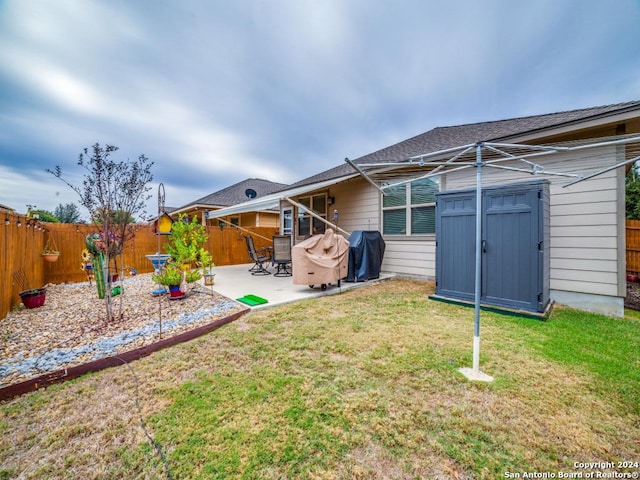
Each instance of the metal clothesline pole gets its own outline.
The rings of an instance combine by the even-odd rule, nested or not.
[[[475,225],[476,229],[475,242],[475,285],[474,298],[475,302],[474,317],[474,332],[473,369],[474,373],[479,372],[480,325],[480,313],[481,285],[482,277],[481,273],[482,263],[481,251],[482,239],[482,145],[477,145],[477,153],[476,196],[476,220]]]
[[[494,378],[482,372],[479,367],[480,353],[480,311],[482,276],[482,168],[484,165],[482,158],[482,152],[483,144],[480,143],[476,145],[476,187],[475,250],[475,278],[474,301],[474,328],[473,347],[472,368],[460,368],[459,371],[470,380],[489,382],[493,381]]]

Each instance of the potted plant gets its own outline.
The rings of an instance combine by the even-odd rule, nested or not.
[[[167,262],[161,272],[152,276],[154,281],[169,288],[170,295],[172,299],[184,298],[186,292],[183,283],[189,284],[198,280],[203,276],[199,270],[190,270],[186,271],[181,268],[181,264],[174,262]]]
[[[58,260],[59,255],[59,251],[49,246],[48,242],[47,244],[41,253],[42,258],[46,261],[50,262],[54,262]]]
[[[166,251],[174,261],[179,262],[186,269],[190,269],[195,267],[204,253],[209,254],[203,247],[207,241],[208,237],[205,227],[201,225],[195,216],[190,222],[184,215],[180,215],[178,221],[173,222],[170,240],[165,246]]]
[[[51,237],[48,237],[47,241],[41,253],[43,259],[49,262],[53,262],[57,261],[59,256],[59,252],[56,247],[54,242],[52,242]]]
[[[203,279],[204,277],[204,283],[206,286],[210,286],[214,285],[214,280],[215,274],[212,270],[215,265],[209,252],[204,249],[205,248],[200,248],[198,254],[196,264],[197,262],[198,267],[202,269]]]
[[[44,286],[43,288],[31,289],[24,290],[18,293],[26,309],[38,308],[45,304],[46,295],[46,289]]]
[[[178,265],[172,262],[167,262],[160,272],[152,276],[155,283],[169,287],[171,298],[184,298],[184,294],[180,289],[180,285],[183,281],[184,275],[182,271]]]

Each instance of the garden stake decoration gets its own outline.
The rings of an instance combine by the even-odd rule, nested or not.
[[[158,202],[158,216],[157,220],[158,224],[158,228],[160,225],[160,221],[161,213],[164,212],[165,200],[165,189],[162,181],[158,186],[158,194],[157,198]],[[161,293],[158,294],[158,307],[159,329],[159,337],[162,338],[162,308],[160,298]],[[156,254],[160,256],[160,232],[159,228],[156,231],[158,248]],[[165,262],[159,263],[159,273],[163,271],[166,260],[165,258]],[[155,292],[160,292],[161,286],[158,281],[158,288]],[[162,293],[166,293],[166,290],[162,289],[164,290]]]
[[[160,235],[166,235],[171,234],[171,227],[172,221],[170,216],[168,216],[164,210],[165,200],[165,192],[163,182],[158,185],[158,216],[154,224],[154,232],[157,237],[157,250],[155,254],[145,256],[152,264],[156,275],[160,274],[163,270],[166,262],[170,257],[170,255],[160,253],[161,248],[160,243]],[[152,291],[152,296],[159,296],[167,293],[167,289],[157,282],[157,288]],[[159,303],[160,327],[161,334],[161,308]]]
[[[86,243],[87,249],[93,258],[93,271],[99,298],[104,300],[106,292],[106,287],[117,281],[119,276],[116,262],[117,254],[121,253],[121,238],[118,234],[111,231],[97,233],[91,234],[86,237]],[[105,263],[106,253],[113,261],[115,274],[111,274],[110,266]],[[115,291],[117,293],[111,292],[112,297],[122,292],[122,287]]]
[[[104,270],[104,256],[101,250],[97,247],[96,243],[100,238],[98,234],[89,234],[86,238],[86,245],[87,249],[93,258],[93,271],[99,299],[104,299],[105,293]]]
[[[25,270],[19,269],[21,270],[14,271],[12,276],[13,278],[14,284],[18,285],[21,291],[27,290],[30,288],[28,280],[24,271]]]
[[[82,261],[81,262],[81,268],[87,275],[90,286],[94,277],[93,268],[93,256],[86,247],[81,254]]]

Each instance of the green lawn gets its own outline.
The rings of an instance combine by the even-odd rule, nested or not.
[[[159,352],[132,364],[139,381],[140,403],[146,424],[163,451],[174,479],[326,479],[505,478],[508,472],[571,472],[575,462],[640,461],[640,321],[637,314],[620,320],[558,307],[547,322],[482,312],[481,370],[495,377],[493,384],[469,383],[456,369],[471,366],[474,310],[428,300],[431,285],[417,281],[395,280],[341,294],[255,312],[198,340]],[[166,478],[162,460],[141,429],[135,401],[135,383],[129,370],[122,366],[18,398],[0,406],[0,465],[0,478]]]

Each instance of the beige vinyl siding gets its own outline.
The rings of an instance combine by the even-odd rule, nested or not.
[[[610,296],[623,296],[620,278],[624,279],[624,222],[620,223],[620,218],[624,218],[624,202],[620,200],[620,184],[624,195],[624,169],[618,169],[564,189],[570,179],[564,177],[540,176],[550,181],[550,289]],[[435,240],[427,237],[397,240],[386,237],[387,247],[382,270],[435,278]],[[614,146],[602,148],[540,157],[535,161],[550,171],[586,174],[616,163],[622,159]],[[505,184],[533,179],[531,175],[517,172],[485,168],[483,170],[483,186]],[[443,181],[443,188],[450,190],[475,188],[476,168],[469,169],[448,174]],[[509,166],[522,166],[522,163],[514,162]]]
[[[619,284],[618,280],[620,269],[624,269],[624,263],[620,264],[619,238],[617,225],[619,209],[624,209],[624,205],[617,205],[617,175],[623,174],[623,170],[610,172],[568,188],[563,188],[556,183],[551,186],[551,248],[550,252],[551,264],[550,286],[552,290],[560,290],[614,296],[619,295]]]
[[[394,240],[385,238],[386,247],[382,267],[382,271],[392,272],[404,275],[431,278],[435,278],[435,238],[418,242],[414,240]]]
[[[333,217],[334,210],[338,210],[339,214],[338,226],[347,232],[351,232],[355,230],[379,230],[380,200],[380,196],[378,190],[362,178],[358,178],[331,186],[329,193],[335,199],[335,203],[329,206],[327,214],[330,221]]]

